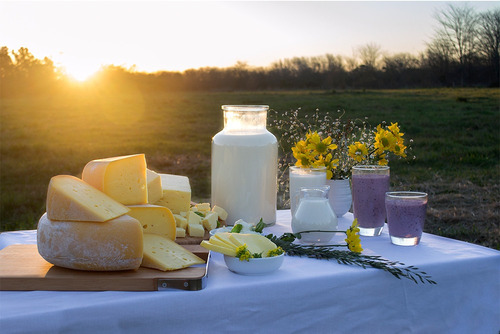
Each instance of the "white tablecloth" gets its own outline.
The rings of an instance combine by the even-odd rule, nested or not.
[[[363,253],[382,257],[415,266],[431,275],[438,285],[416,284],[407,279],[397,279],[384,271],[344,265],[331,261],[286,256],[282,267],[274,273],[263,276],[244,276],[229,272],[220,254],[213,254],[206,287],[199,291],[172,290],[149,292],[94,292],[0,291],[0,333],[231,333],[235,332],[264,333],[498,333],[500,329],[500,252],[480,246],[427,234],[423,235],[420,245],[413,247],[392,246],[386,231],[379,237],[362,237]],[[0,248],[15,243],[36,243],[36,231],[0,233]],[[278,224],[264,231],[278,235],[290,231],[290,211],[278,211]],[[353,218],[349,213],[338,221],[341,228],[348,228]]]

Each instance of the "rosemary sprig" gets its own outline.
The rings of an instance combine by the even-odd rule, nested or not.
[[[415,284],[422,283],[437,284],[426,272],[420,271],[417,267],[411,266],[405,266],[405,264],[397,261],[391,261],[378,256],[372,256],[360,254],[349,251],[344,251],[333,249],[331,245],[302,245],[293,243],[296,237],[293,233],[286,233],[279,237],[272,234],[266,235],[267,238],[274,242],[277,246],[282,248],[288,256],[304,256],[319,259],[335,259],[339,264],[356,265],[365,268],[370,267],[383,270],[391,274],[400,280],[403,277],[412,280]]]

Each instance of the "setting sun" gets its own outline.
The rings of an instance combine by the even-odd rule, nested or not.
[[[67,63],[61,62],[61,66],[64,72],[68,77],[77,81],[82,82],[87,80],[95,74],[99,69],[101,65],[81,62],[73,63],[69,62]]]

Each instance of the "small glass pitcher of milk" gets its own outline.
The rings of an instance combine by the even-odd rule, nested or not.
[[[222,105],[224,116],[224,128],[212,138],[211,185],[211,198],[212,204],[223,208],[228,212],[227,225],[233,225],[239,218],[255,226],[262,219],[268,225],[274,225],[276,220],[277,200],[277,189],[278,153],[277,140],[274,135],[266,129],[267,112],[269,107],[264,105]]]
[[[330,241],[333,237],[338,228],[338,221],[336,216],[331,207],[328,197],[330,186],[324,186],[308,188],[302,187],[300,191],[300,195],[298,207],[292,217],[291,225],[293,233],[301,233],[301,241],[309,243],[325,243]]]

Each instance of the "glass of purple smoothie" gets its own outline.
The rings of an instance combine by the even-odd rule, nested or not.
[[[385,193],[389,191],[390,169],[388,166],[367,165],[357,166],[352,168],[352,185],[353,207],[354,218],[358,218],[358,225],[360,230],[359,234],[363,236],[376,236],[380,235],[383,229],[386,217],[385,200]]]
[[[394,244],[402,246],[410,246],[417,245],[420,241],[426,217],[426,210],[428,197],[426,193],[421,192],[399,191],[397,192],[387,192],[385,196],[385,201],[387,216],[387,220],[391,242]]]

